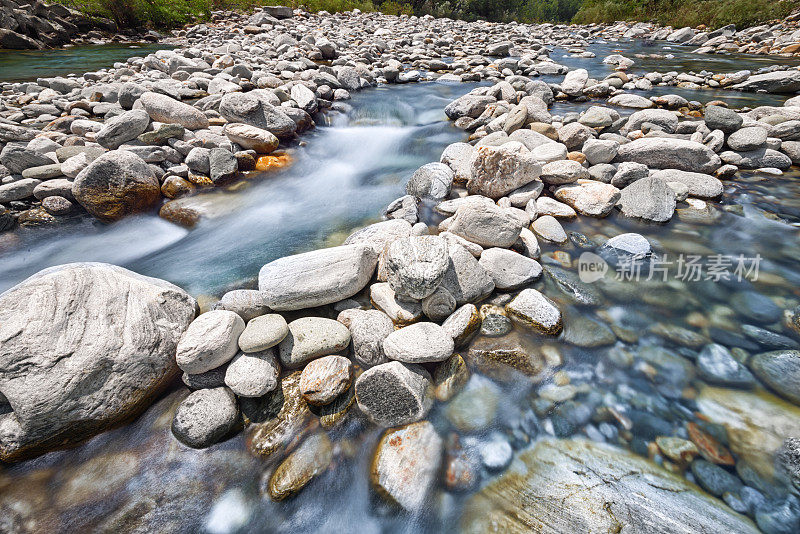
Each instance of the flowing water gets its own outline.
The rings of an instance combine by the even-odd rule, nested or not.
[[[668,225],[648,225],[613,215],[605,219],[580,218],[563,224],[567,232],[579,232],[596,243],[623,232],[640,232],[653,243],[657,261],[665,263],[684,255],[758,258],[758,277],[751,271],[742,278],[689,280],[672,265],[665,279],[626,281],[612,271],[598,283],[581,283],[573,262],[583,251],[576,246],[542,245],[542,262],[553,272],[534,285],[558,302],[565,314],[566,333],[559,339],[543,339],[515,329],[501,337],[484,336],[477,341],[501,348],[521,344],[534,353],[556,350],[565,365],[545,372],[540,383],[517,377],[495,382],[476,380],[479,404],[498,404],[489,424],[464,434],[461,445],[474,450],[500,436],[518,450],[543,435],[584,435],[591,439],[625,444],[640,454],[648,454],[646,428],[686,437],[685,423],[695,421],[753,466],[748,484],[778,498],[786,491],[766,475],[777,440],[773,430],[765,427],[763,410],[776,409],[785,428],[800,436],[800,407],[787,405],[766,391],[712,387],[714,380],[699,376],[693,364],[708,336],[732,349],[736,356],[763,351],[765,342],[742,334],[742,325],[752,324],[787,336],[780,311],[800,305],[800,242],[796,231],[800,220],[800,183],[795,172],[776,177],[746,171],[727,181],[724,197],[707,208],[683,206]],[[428,83],[365,90],[348,102],[351,109],[333,113],[293,151],[294,166],[200,197],[213,215],[189,231],[149,214],[106,225],[85,220],[63,228],[20,232],[0,243],[0,291],[45,267],[73,261],[108,261],[179,284],[194,295],[219,295],[228,288],[250,284],[261,265],[280,256],[340,243],[350,230],[376,219],[387,203],[402,194],[405,182],[419,165],[437,160],[445,145],[466,139],[443,115],[444,105],[476,85]],[[131,425],[93,438],[88,444],[0,470],[0,509],[12,520],[20,510],[34,510],[38,528],[49,531],[98,530],[208,532],[453,532],[468,494],[438,491],[424,512],[410,517],[387,508],[369,489],[369,461],[379,433],[354,421],[331,433],[335,453],[332,467],[289,502],[273,503],[260,492],[271,468],[248,455],[242,434],[204,451],[189,450],[172,439],[169,426],[176,404],[185,394],[177,388]],[[612,70],[599,62],[609,53],[673,53],[679,58],[643,64],[648,69],[731,71],[768,65],[770,58],[688,55],[684,49],[663,50],[639,44],[605,43],[592,46],[596,59],[565,58],[557,49],[553,58],[601,77]],[[738,105],[781,104],[783,96],[683,90],[681,95],[703,101],[721,98]],[[443,437],[453,432],[458,409],[439,404],[429,416]],[[739,435],[752,438],[746,447],[719,433],[719,424],[743,425],[735,403],[743,404],[748,415]],[[576,390],[567,401],[555,404],[540,390],[562,384],[565,375]],[[618,421],[590,417],[600,406],[630,415],[633,434]],[[557,103],[553,113],[579,110],[575,104]],[[479,474],[485,482],[494,475],[485,470]]]

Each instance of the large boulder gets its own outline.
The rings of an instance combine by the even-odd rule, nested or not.
[[[296,123],[285,113],[274,106],[265,96],[258,92],[254,91],[247,93],[231,93],[224,96],[220,102],[219,113],[230,123],[244,123],[270,132],[277,137],[282,138],[292,136],[297,129]]]
[[[128,151],[117,150],[103,154],[91,163],[75,178],[72,191],[75,198],[92,216],[107,222],[112,222],[127,215],[152,208],[161,197],[160,185],[147,163],[140,157]]]
[[[367,285],[374,273],[377,262],[377,254],[370,246],[361,244],[354,244],[318,250],[281,258],[263,266],[259,273],[259,290],[263,293],[265,305],[276,311],[285,311],[296,310],[329,304],[352,297]]]
[[[704,173],[713,173],[722,164],[719,156],[706,146],[700,143],[683,139],[655,137],[657,138],[642,138],[626,144],[620,147],[615,161],[622,162],[630,161],[644,164],[651,168],[672,169]]]
[[[0,295],[0,392],[9,402],[14,411],[0,416],[0,460],[10,462],[32,457],[57,448],[73,445],[129,419],[143,411],[177,375],[175,352],[180,337],[194,317],[196,303],[185,291],[164,281],[142,276],[122,268],[101,263],[75,263],[51,268],[40,272]]]
[[[614,446],[581,440],[545,440],[521,454],[508,473],[489,484],[467,502],[461,521],[462,532],[469,534],[491,531],[518,534],[533,532],[656,532],[666,534],[688,534],[698,532],[732,532],[754,534],[758,531],[750,520],[736,513],[677,474],[671,473],[649,461]]]
[[[165,95],[153,92],[145,92],[140,96],[140,101],[148,115],[156,122],[179,124],[190,130],[195,130],[208,128],[209,124],[208,118],[198,109],[188,104],[179,101]]]
[[[731,89],[749,91],[756,91],[763,90],[769,93],[795,93],[800,90],[800,71],[793,69],[792,70],[778,71],[761,74],[753,75],[748,78],[742,83],[731,86]]]

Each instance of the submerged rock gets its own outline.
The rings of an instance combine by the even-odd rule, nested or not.
[[[268,485],[269,495],[274,501],[281,501],[299,492],[315,477],[326,470],[332,461],[332,445],[326,434],[321,431],[310,436],[278,466],[270,478]]]
[[[710,497],[678,475],[669,472],[642,458],[613,446],[578,440],[545,440],[520,455],[509,471],[467,501],[460,525],[464,533],[480,533],[490,531],[513,533],[544,532],[651,532],[671,533],[718,532],[728,531],[754,534],[758,531],[750,520],[736,513]]]
[[[75,263],[51,268],[40,272],[0,295],[0,390],[14,410],[0,416],[0,460],[8,462],[22,460],[57,448],[76,444],[140,413],[176,376],[178,371],[174,357],[179,338],[194,317],[196,302],[178,287],[161,280],[142,276],[122,268],[101,263]]]
[[[429,421],[423,421],[395,429],[385,431],[377,446],[372,463],[371,472],[371,479],[374,487],[383,497],[410,512],[419,512],[428,500],[429,494],[438,474],[443,452],[443,441]]]

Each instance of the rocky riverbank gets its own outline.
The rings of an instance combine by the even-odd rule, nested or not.
[[[95,42],[100,42],[111,37],[119,30],[113,21],[99,17],[90,17],[60,4],[47,4],[39,0],[24,1],[4,0],[0,6],[0,49],[21,50],[29,50],[58,47],[85,40]],[[120,34],[114,39],[119,40],[138,35],[132,32],[130,35]],[[134,40],[153,40],[156,36],[148,35]]]
[[[662,245],[630,230],[601,238],[563,229],[565,221],[619,217],[623,224],[713,224],[722,215],[715,202],[739,170],[777,178],[795,162],[800,108],[792,97],[783,106],[734,111],[721,102],[705,106],[671,95],[646,98],[630,92],[649,79],[616,72],[601,80],[549,60],[548,46],[581,51],[585,28],[532,27],[358,14],[274,16],[261,12],[248,19],[187,29],[185,48],[152,55],[97,75],[29,84],[30,94],[53,96],[49,109],[32,100],[0,124],[5,143],[0,160],[13,173],[0,192],[29,185],[33,194],[61,183],[49,202],[81,207],[104,222],[158,206],[172,187],[225,186],[262,158],[289,148],[323,111],[341,109],[350,92],[379,83],[486,81],[443,109],[470,141],[448,145],[439,161],[425,164],[410,176],[405,195],[388,205],[382,221],[354,231],[340,245],[280,258],[261,267],[256,288],[234,289],[199,311],[193,298],[175,286],[105,264],[72,264],[41,272],[0,296],[0,375],[0,459],[11,463],[80,442],[137,416],[180,371],[189,393],[170,408],[172,436],[190,448],[210,448],[243,432],[249,450],[264,461],[261,492],[276,502],[294,497],[348,456],[348,441],[380,430],[368,473],[374,493],[406,513],[423,514],[441,492],[464,493],[513,466],[469,501],[461,522],[465,531],[501,526],[513,531],[658,529],[669,532],[735,530],[787,534],[800,527],[797,458],[800,304],[782,280],[768,279],[783,295],[768,297],[746,284],[723,286],[733,295],[725,309],[688,314],[692,329],[651,321],[637,329],[622,324],[620,308],[641,293],[662,312],[681,311],[679,299],[700,298],[648,282],[624,284],[610,273],[594,286],[578,277],[576,256],[589,251],[611,263],[655,261]],[[563,347],[604,350],[601,362],[568,361]],[[554,103],[576,104],[607,97],[577,112],[550,113]],[[530,406],[495,430],[509,405]],[[712,301],[722,285],[695,290]],[[8,85],[9,100],[21,98],[22,85]],[[515,456],[543,435],[556,437]],[[624,67],[627,57],[610,56],[605,61]],[[32,211],[25,196],[8,201]],[[650,336],[664,340],[664,346],[639,342]],[[628,372],[635,378],[617,383],[615,377]],[[574,440],[580,434],[606,446]],[[58,118],[59,101],[70,114]],[[189,450],[170,440],[181,456]]]

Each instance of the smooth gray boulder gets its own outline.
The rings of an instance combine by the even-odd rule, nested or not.
[[[730,134],[738,130],[741,126],[743,122],[743,117],[731,109],[720,106],[710,105],[705,108],[705,115],[704,119],[707,127],[711,130],[720,130],[726,134]]]
[[[285,311],[296,310],[329,304],[352,297],[366,286],[372,277],[377,263],[377,254],[369,245],[355,244],[317,250],[281,258],[263,266],[259,273],[259,290],[263,293],[265,304],[274,311]]]
[[[456,235],[484,247],[491,247],[495,246],[505,248],[512,246],[518,238],[523,225],[521,220],[509,211],[500,207],[493,203],[471,203],[460,206],[456,211],[452,223],[447,230]]]
[[[279,314],[267,314],[255,317],[248,321],[244,330],[238,338],[238,346],[244,353],[259,352],[264,351],[276,345],[285,338],[289,331],[286,320]]]
[[[790,94],[800,91],[800,71],[794,69],[789,70],[777,71],[761,74],[752,75],[743,82],[729,87],[734,90],[753,91],[763,90],[769,93],[785,93]]]
[[[529,258],[511,250],[494,247],[484,250],[478,263],[486,270],[493,280],[496,288],[500,290],[511,290],[520,288],[531,283],[540,277],[542,273],[542,267],[536,260]]]
[[[665,181],[656,176],[652,176],[634,182],[621,190],[619,200],[617,204],[622,214],[628,217],[644,219],[655,222],[665,222],[671,219],[675,209],[676,203],[675,194]]]
[[[255,91],[245,93],[236,92],[225,95],[222,99],[219,106],[219,114],[231,123],[244,123],[270,132],[278,138],[284,138],[293,135],[297,129],[296,123],[282,111],[276,107],[263,95]]]
[[[666,169],[676,169],[693,172],[712,173],[722,165],[720,157],[703,144],[688,140],[673,138],[656,137],[652,138],[642,138],[620,146],[615,162],[631,161],[644,164],[651,168]]]
[[[223,382],[237,395],[243,397],[262,397],[277,387],[280,366],[275,355],[275,350],[271,348],[263,351],[251,353],[238,353],[227,366]]]
[[[0,391],[14,409],[0,416],[0,460],[7,462],[23,460],[55,449],[79,443],[141,413],[178,374],[174,357],[179,338],[195,316],[195,300],[178,287],[161,280],[142,276],[122,268],[102,263],[74,263],[43,270],[0,295]]]
[[[208,128],[209,124],[208,117],[198,109],[188,104],[162,94],[153,92],[146,92],[138,99],[152,120],[164,123],[178,124],[190,130],[196,130]]]
[[[386,247],[390,243],[398,239],[411,236],[412,230],[412,224],[403,219],[391,219],[369,225],[353,232],[344,242],[345,245],[363,244],[368,245],[373,249],[375,253],[380,254]]]
[[[97,133],[95,139],[101,146],[113,150],[119,148],[119,146],[127,142],[135,139],[141,134],[145,132],[150,122],[150,117],[146,111],[139,109],[131,110],[106,120],[102,128]]]
[[[238,350],[238,339],[246,326],[240,316],[233,312],[225,310],[212,310],[201,315],[191,323],[184,333],[177,347],[176,360],[179,367],[184,371],[190,374],[200,374],[216,368],[230,361],[236,354]]]
[[[707,199],[715,198],[719,196],[723,193],[724,187],[721,181],[715,177],[706,174],[669,169],[653,172],[652,177],[663,180],[665,183],[674,182],[680,182],[687,186],[689,196]]]
[[[355,395],[359,407],[375,424],[385,427],[394,427],[418,421],[426,416],[433,404],[433,387],[431,378],[428,372],[420,366],[393,361],[372,367],[361,374],[355,382]]]
[[[426,363],[443,361],[452,355],[454,348],[453,338],[438,324],[430,322],[419,322],[397,330],[387,336],[383,342],[384,352],[388,359],[409,363]]]
[[[10,202],[25,199],[33,196],[36,189],[43,181],[33,178],[24,178],[7,184],[0,185],[0,202]]]
[[[319,317],[303,317],[288,323],[289,334],[278,344],[278,354],[283,365],[289,368],[297,367],[315,358],[340,352],[348,348],[351,337],[350,332],[346,326],[336,320]]]
[[[171,427],[173,433],[177,439],[186,445],[193,448],[206,448],[216,443],[228,434],[236,423],[238,416],[238,405],[234,395],[226,386],[210,389],[202,389],[194,392],[181,402],[176,411]]]

